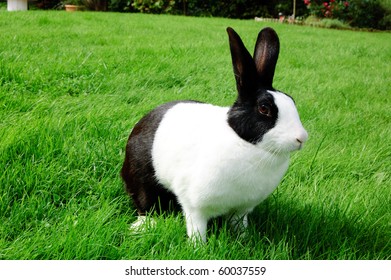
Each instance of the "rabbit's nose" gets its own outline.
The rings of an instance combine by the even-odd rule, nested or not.
[[[297,142],[301,144],[300,145],[307,141],[308,137],[308,135],[307,131],[303,129],[300,133],[296,138]]]

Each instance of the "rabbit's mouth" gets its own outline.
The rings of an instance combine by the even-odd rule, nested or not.
[[[298,146],[297,150],[301,150],[303,148],[304,142],[302,139],[296,138],[296,139]]]
[[[298,151],[302,150],[304,144],[303,143],[299,143],[297,148],[296,151]]]
[[[276,141],[274,140],[268,141],[267,137],[265,137],[262,142],[261,141],[258,145],[261,149],[266,151],[274,155],[287,156],[289,156],[290,153],[301,150],[303,148],[304,144],[305,141],[302,141],[297,139],[290,141]]]

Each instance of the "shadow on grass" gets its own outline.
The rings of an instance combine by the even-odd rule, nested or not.
[[[180,213],[171,213],[159,218],[158,226],[138,236],[132,236],[139,242],[138,249],[139,256],[131,256],[136,258],[159,259],[311,259],[316,260],[367,259],[391,259],[390,240],[386,223],[384,218],[369,220],[358,213],[346,212],[337,205],[324,205],[300,204],[293,200],[288,203],[271,197],[257,207],[249,217],[249,226],[245,234],[234,230],[227,219],[223,218],[212,219],[208,226],[208,240],[206,246],[202,246],[195,251],[187,242],[185,221]],[[151,248],[158,250],[160,254],[151,254]]]
[[[250,226],[249,231],[250,237],[254,243],[260,242],[267,246],[274,246],[283,243],[289,259],[391,259],[390,236],[385,222],[385,218],[375,219],[377,222],[371,223],[367,219],[363,219],[360,213],[348,213],[337,206],[307,205],[299,206],[294,200],[290,203],[273,202],[273,199],[269,199],[259,206],[250,217]],[[255,248],[259,246],[253,244]],[[383,224],[379,221],[382,220]]]

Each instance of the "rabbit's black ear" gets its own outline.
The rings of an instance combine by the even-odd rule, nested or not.
[[[256,67],[257,72],[261,82],[262,86],[268,87],[272,87],[273,78],[278,58],[280,45],[278,36],[276,32],[271,28],[264,28],[259,32],[255,47],[254,54],[254,60]]]
[[[236,79],[237,89],[240,97],[249,97],[255,91],[256,87],[257,73],[254,62],[252,57],[248,51],[245,47],[240,37],[232,28],[228,27],[227,30],[228,34],[233,67],[234,74]]]

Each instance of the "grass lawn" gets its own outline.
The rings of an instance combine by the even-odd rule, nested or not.
[[[1,11],[0,19],[0,259],[391,259],[391,34],[342,31],[250,21],[111,13],[20,12],[10,13]],[[281,51],[274,82],[275,87],[294,96],[304,125],[310,134],[310,139],[303,150],[293,155],[290,168],[279,188],[252,213],[247,234],[239,236],[224,223],[220,226],[212,220],[207,244],[195,249],[187,240],[184,220],[180,215],[157,219],[157,226],[144,234],[131,234],[127,228],[136,218],[130,200],[124,192],[119,173],[123,161],[125,144],[130,131],[139,118],[157,105],[167,101],[182,99],[194,99],[224,106],[232,104],[236,96],[227,36],[225,28],[230,25],[238,31],[251,51],[258,31],[267,24],[275,28],[281,39]]]

